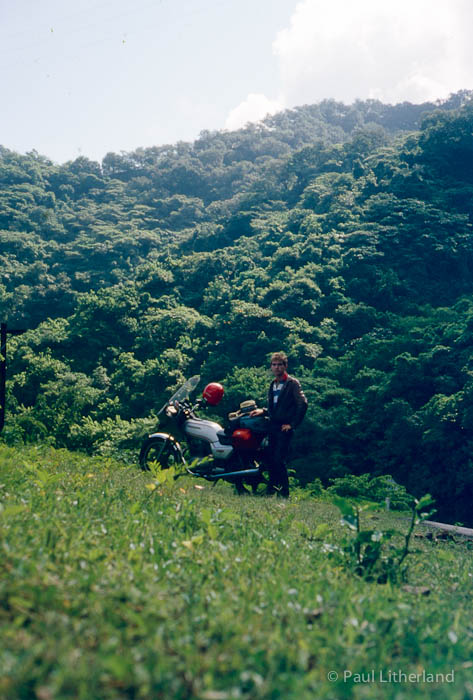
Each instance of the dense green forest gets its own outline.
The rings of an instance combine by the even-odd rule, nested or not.
[[[98,453],[136,449],[142,437],[158,422],[153,414],[182,379],[198,372],[205,381],[222,381],[227,394],[218,411],[220,419],[245,398],[264,400],[268,380],[267,359],[270,351],[285,349],[309,399],[309,412],[298,433],[292,465],[301,483],[353,473],[390,474],[416,496],[429,491],[436,497],[439,518],[473,524],[470,506],[473,490],[473,93],[464,91],[436,104],[390,106],[371,100],[347,106],[331,100],[282,112],[236,132],[203,132],[196,141],[107,155],[100,164],[83,157],[59,166],[35,152],[21,155],[0,147],[0,318],[14,328],[28,328],[27,334],[9,338],[7,398],[8,416],[1,438],[7,442],[40,441]]]

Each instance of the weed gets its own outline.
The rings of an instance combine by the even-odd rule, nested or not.
[[[374,580],[380,583],[396,583],[406,578],[407,570],[405,563],[405,559],[411,552],[409,545],[415,526],[432,515],[434,511],[429,507],[434,503],[432,498],[428,493],[419,500],[415,500],[409,527],[401,545],[396,545],[391,542],[392,538],[403,534],[395,529],[382,530],[378,529],[361,529],[361,513],[379,508],[376,504],[353,504],[348,500],[337,496],[333,496],[333,502],[338,508],[342,516],[341,521],[353,534],[343,539],[340,545],[330,551],[334,553],[341,553],[343,564],[360,576],[370,581]]]

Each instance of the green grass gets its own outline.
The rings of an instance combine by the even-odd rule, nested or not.
[[[346,534],[340,525],[338,511],[328,503],[311,499],[285,502],[249,496],[237,497],[226,483],[213,488],[206,482],[188,478],[154,487],[151,476],[115,462],[47,448],[0,448],[1,550],[0,615],[0,697],[9,699],[73,700],[188,698],[215,700],[238,698],[280,698],[286,700],[357,698],[472,698],[473,690],[473,624],[471,620],[472,545],[466,541],[416,539],[413,546],[421,551],[409,557],[409,585],[429,587],[427,597],[397,586],[366,583],[328,557],[323,544],[335,544]],[[373,515],[377,527],[407,529],[406,516],[381,511]],[[405,681],[401,674],[421,674],[454,673],[454,682]],[[329,671],[339,673],[338,681],[327,680]],[[344,670],[354,675],[344,680]]]

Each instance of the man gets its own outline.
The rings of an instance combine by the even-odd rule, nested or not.
[[[268,409],[255,409],[250,415],[268,415],[270,419],[269,436],[269,472],[270,480],[268,488],[268,494],[277,493],[283,497],[289,497],[289,486],[286,462],[292,437],[295,429],[302,421],[307,409],[307,400],[301,388],[299,381],[287,373],[288,361],[286,354],[282,352],[272,354],[270,367],[274,377],[268,390]]]

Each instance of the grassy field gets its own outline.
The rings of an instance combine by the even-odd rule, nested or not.
[[[0,608],[0,697],[10,700],[93,700],[131,698],[190,698],[213,700],[266,698],[288,700],[358,698],[473,698],[472,545],[469,541],[416,538],[412,544],[419,552],[409,556],[409,584],[382,585],[362,580],[326,552],[346,535],[336,508],[328,502],[296,496],[288,502],[249,496],[237,497],[228,484],[213,486],[188,478],[158,485],[150,475],[112,461],[44,448],[11,449],[0,445],[1,557]],[[370,515],[377,527],[407,529],[406,516],[380,511]]]

